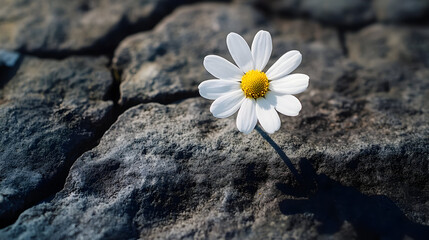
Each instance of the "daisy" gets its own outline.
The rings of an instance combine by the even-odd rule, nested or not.
[[[218,118],[226,118],[238,111],[236,124],[239,131],[248,134],[256,127],[257,120],[267,133],[273,133],[280,128],[281,122],[276,110],[281,113],[288,116],[297,116],[302,108],[300,101],[290,94],[302,93],[309,85],[309,76],[297,73],[289,74],[301,64],[302,56],[299,51],[293,50],[286,53],[282,56],[265,72],[263,71],[270,57],[272,50],[272,41],[269,32],[260,30],[255,36],[250,49],[245,40],[239,35],[235,33],[228,34],[226,41],[228,49],[237,66],[222,57],[214,55],[209,55],[204,58],[203,64],[207,71],[217,79],[203,81],[198,87],[200,95],[206,99],[215,100],[210,107],[211,113]]]

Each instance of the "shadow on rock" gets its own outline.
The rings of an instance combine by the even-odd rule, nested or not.
[[[300,163],[301,175],[297,178],[299,183],[296,188],[282,183],[277,184],[277,188],[285,194],[291,196],[302,198],[297,200],[292,199],[284,200],[278,204],[283,214],[288,215],[304,213],[310,213],[314,214],[314,218],[322,223],[318,230],[322,234],[332,234],[340,230],[340,229],[345,220],[354,226],[359,239],[403,239],[409,237],[416,239],[424,239],[429,236],[429,226],[420,225],[409,220],[395,204],[387,196],[368,196],[361,193],[354,188],[345,186],[323,174],[317,175],[310,162],[306,159],[301,159]],[[295,168],[292,172],[297,172]]]

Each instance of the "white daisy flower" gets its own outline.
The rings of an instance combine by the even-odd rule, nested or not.
[[[257,120],[267,133],[273,133],[280,128],[281,122],[276,110],[281,113],[288,116],[297,116],[302,108],[300,101],[290,94],[302,93],[309,85],[309,76],[297,73],[289,74],[301,64],[302,56],[299,51],[293,50],[286,53],[282,56],[265,72],[263,71],[270,57],[272,50],[272,42],[270,33],[262,30],[255,35],[251,48],[241,36],[235,33],[228,34],[226,41],[228,49],[238,67],[222,57],[214,55],[205,56],[203,64],[207,71],[218,79],[206,80],[198,86],[200,95],[206,99],[215,100],[210,107],[211,113],[218,118],[225,118],[231,116],[238,110],[236,124],[239,131],[248,134],[256,127]]]

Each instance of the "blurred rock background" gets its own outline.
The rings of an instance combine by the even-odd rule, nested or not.
[[[55,0],[0,0],[0,239],[383,239],[426,239],[429,235],[429,25],[429,0],[243,0],[227,1],[163,0]],[[246,136],[236,131],[235,118],[216,119],[209,112],[210,101],[198,97],[197,85],[211,77],[202,66],[202,59],[209,54],[217,54],[231,60],[224,40],[231,30],[243,35],[249,43],[260,28],[270,31],[273,38],[273,54],[270,65],[287,50],[298,49],[303,55],[303,61],[297,71],[310,75],[310,87],[299,96],[304,108],[298,117],[281,116],[282,128],[271,136],[273,143],[255,131]]]

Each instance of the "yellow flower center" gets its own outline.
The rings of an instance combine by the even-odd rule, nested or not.
[[[250,70],[242,77],[241,86],[242,89],[247,98],[252,98],[256,99],[262,97],[264,97],[268,91],[269,82],[267,77],[265,73],[260,71],[254,70]]]

